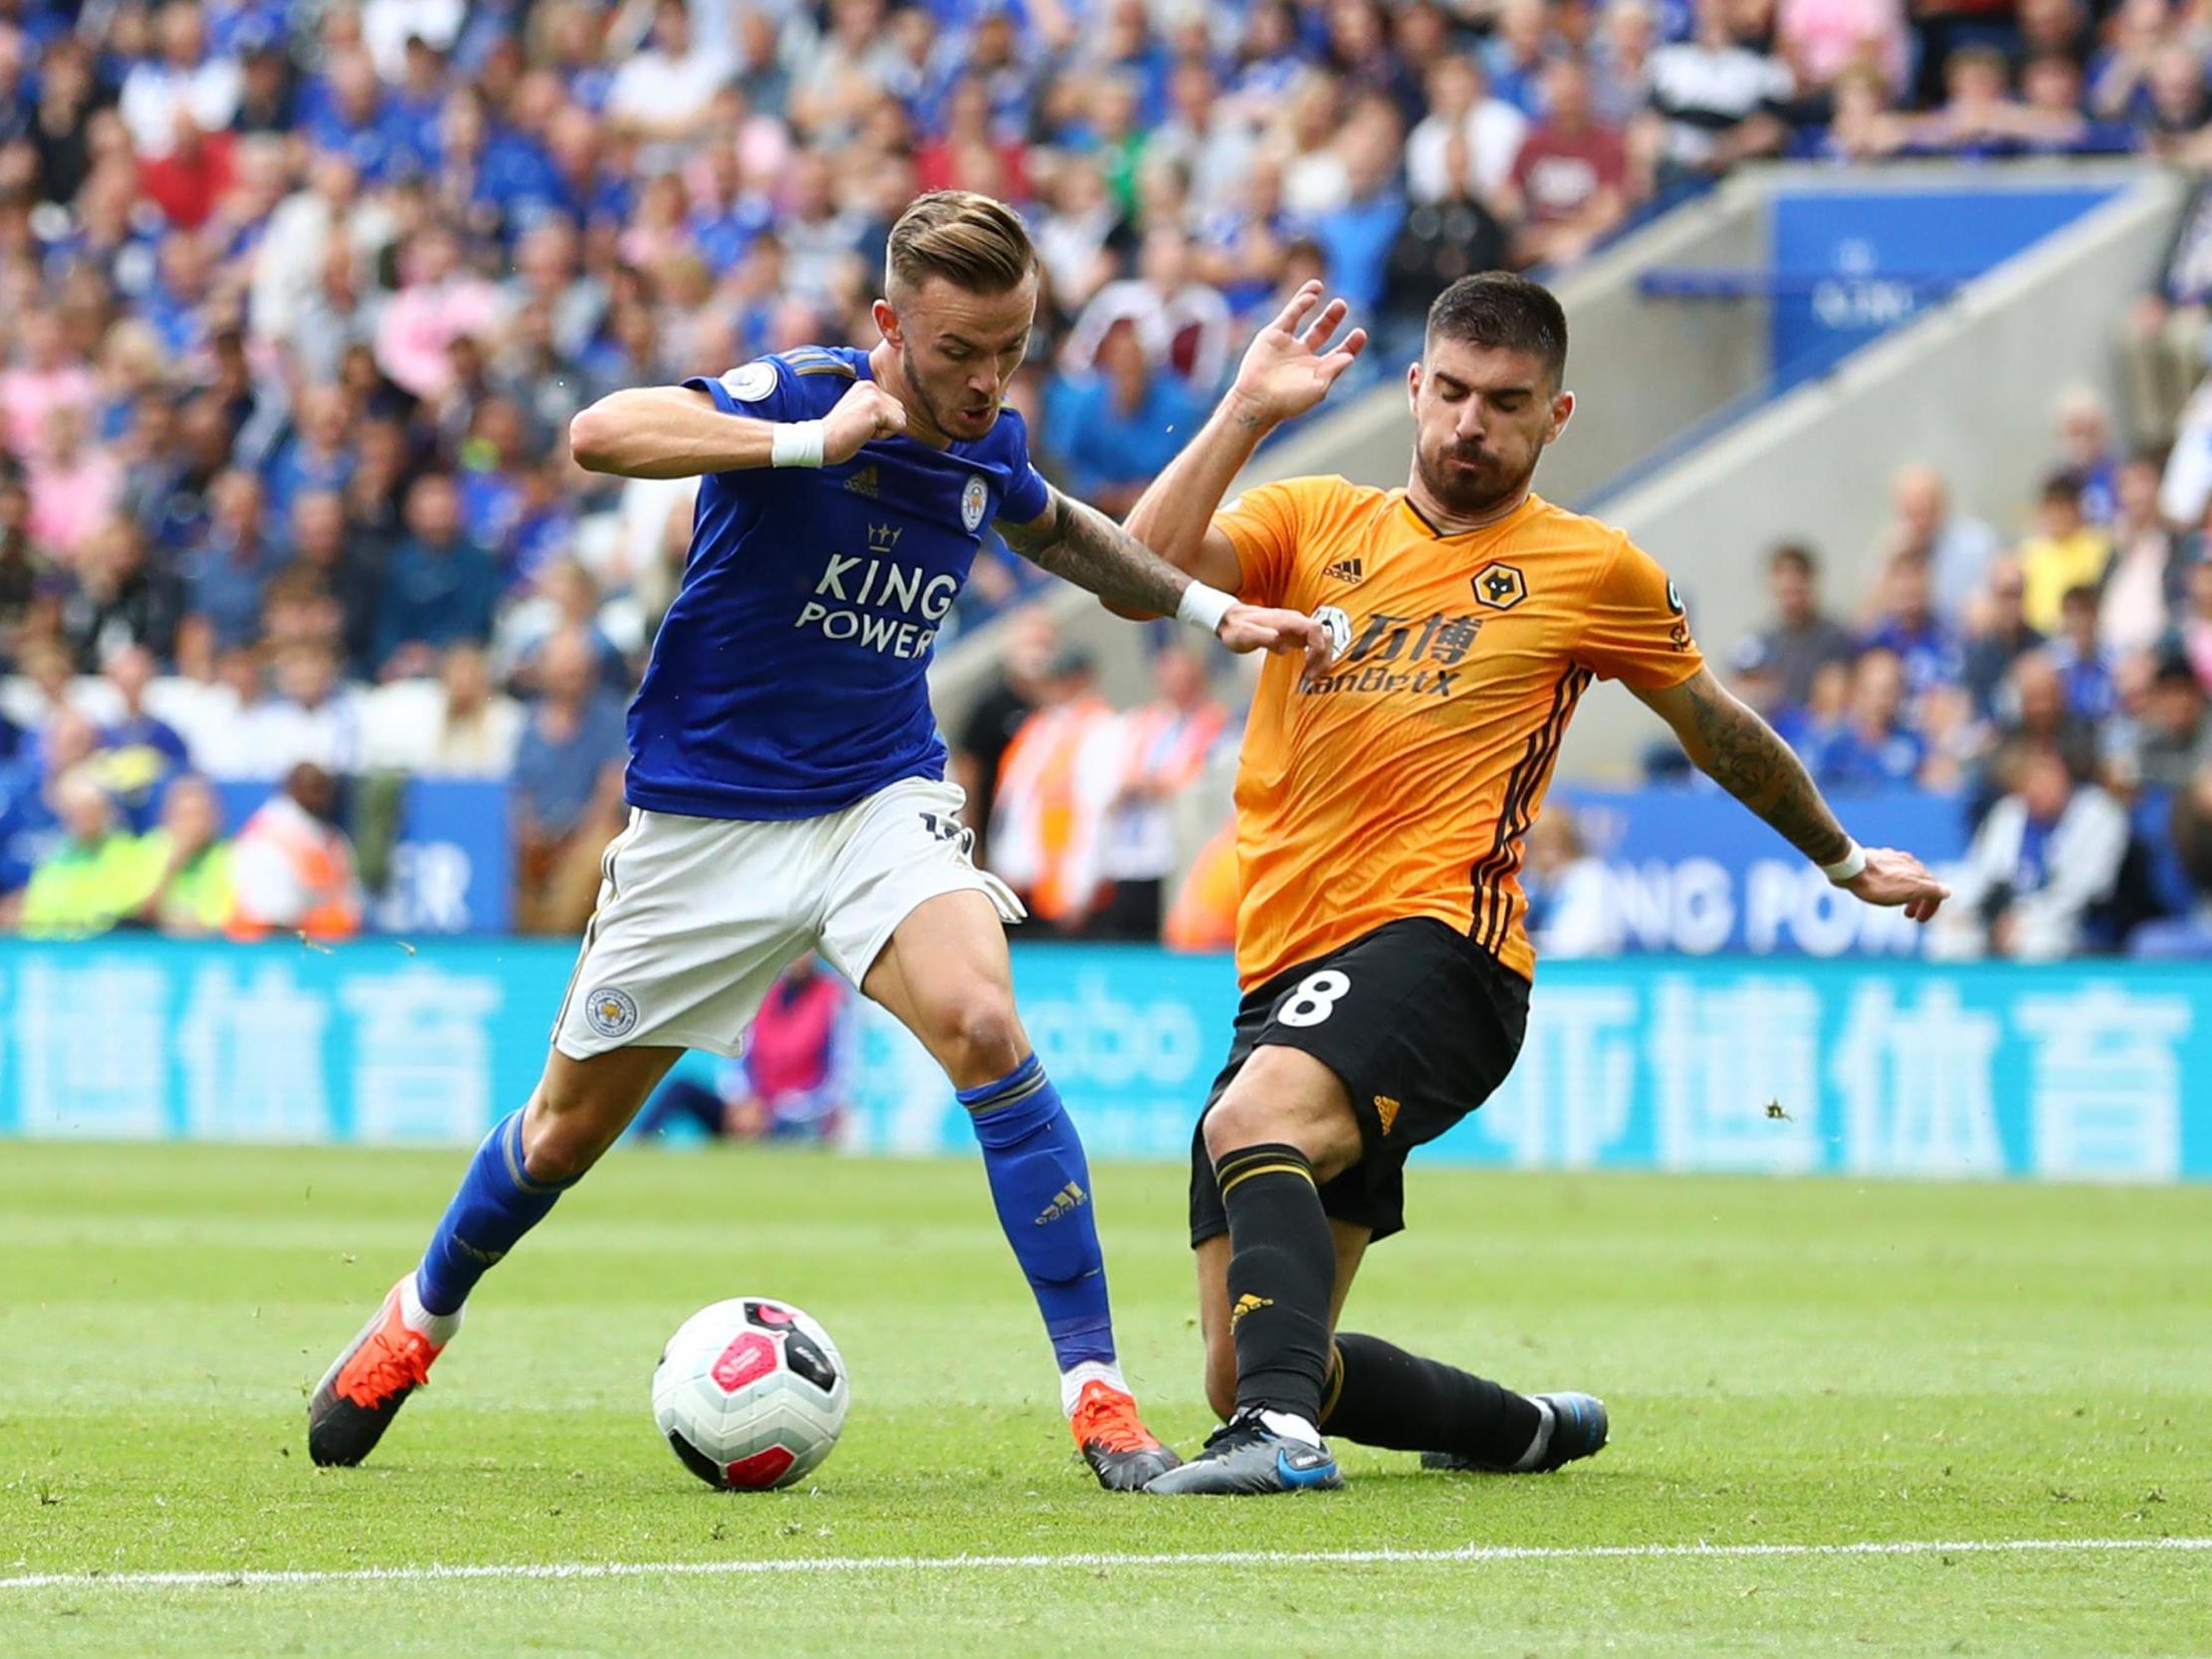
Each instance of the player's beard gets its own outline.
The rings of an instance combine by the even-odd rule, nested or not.
[[[1414,461],[1423,483],[1438,506],[1456,519],[1479,519],[1514,501],[1532,482],[1535,460],[1516,473],[1505,474],[1492,453],[1480,452],[1481,465],[1473,472],[1452,468],[1447,464],[1458,451],[1448,444],[1437,458],[1417,446]]]
[[[932,394],[921,376],[911,350],[901,347],[901,367],[908,391],[924,416],[938,432],[957,441],[973,442],[988,432],[995,420],[997,411],[994,407],[991,419],[978,430],[969,430],[965,423],[958,422],[958,404],[949,409]]]

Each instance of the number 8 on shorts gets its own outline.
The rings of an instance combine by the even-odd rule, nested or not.
[[[1301,1028],[1319,1025],[1330,1017],[1337,1001],[1349,991],[1352,982],[1346,973],[1334,969],[1326,969],[1311,974],[1295,986],[1291,995],[1276,1011],[1274,1019],[1282,1025]]]

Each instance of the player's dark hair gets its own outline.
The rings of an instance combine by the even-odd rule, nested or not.
[[[978,193],[958,190],[938,190],[921,195],[902,213],[890,232],[886,257],[886,291],[919,289],[931,276],[941,276],[965,292],[994,296],[1015,289],[1037,268],[1036,254],[1020,218],[1002,203]]]
[[[1486,272],[1458,278],[1439,294],[1428,312],[1424,350],[1439,339],[1462,341],[1487,348],[1528,352],[1542,357],[1555,388],[1563,380],[1569,334],[1563,308],[1547,288],[1524,277],[1504,272]]]

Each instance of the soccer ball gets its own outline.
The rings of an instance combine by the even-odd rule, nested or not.
[[[675,1333],[662,1352],[652,1384],[655,1421],[684,1465],[713,1487],[732,1490],[766,1490],[795,1483],[823,1462],[838,1439],[848,1409],[848,1382],[840,1353],[823,1328],[800,1310],[770,1298],[746,1297],[715,1303],[692,1316]]]

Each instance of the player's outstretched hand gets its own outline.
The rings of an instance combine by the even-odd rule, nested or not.
[[[1246,350],[1230,395],[1272,424],[1287,420],[1314,407],[1363,350],[1368,338],[1365,328],[1354,328],[1332,349],[1329,342],[1348,315],[1348,303],[1339,297],[1322,306],[1323,284],[1316,280],[1303,285]]]
[[[1924,924],[1933,918],[1950,893],[1911,853],[1888,849],[1868,849],[1866,869],[1845,888],[1866,903],[1889,908],[1902,907],[1911,921]]]
[[[906,408],[880,384],[870,380],[856,381],[824,417],[823,457],[826,464],[840,464],[852,458],[867,442],[905,432],[907,425]]]
[[[1225,613],[1216,633],[1227,649],[1240,654],[1260,650],[1278,653],[1303,652],[1305,659],[1303,674],[1310,676],[1328,667],[1334,649],[1325,625],[1301,612],[1236,604]]]

